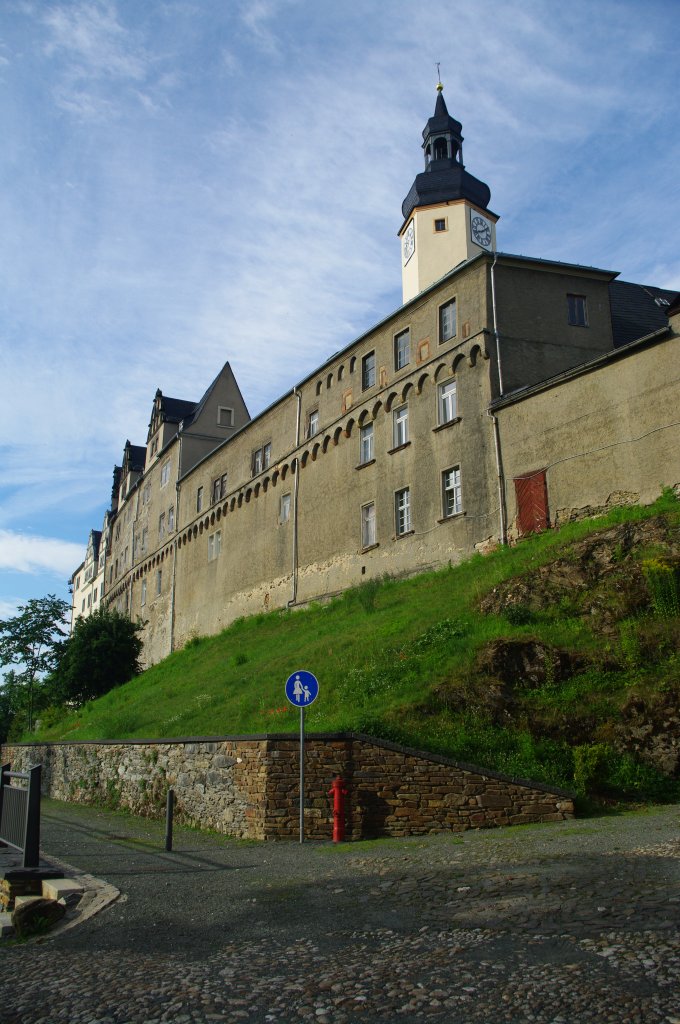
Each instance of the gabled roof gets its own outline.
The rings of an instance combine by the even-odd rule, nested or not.
[[[195,412],[197,405],[195,402],[162,396],[161,409],[164,420],[168,422],[179,422]]]
[[[662,328],[668,326],[668,311],[678,293],[664,289],[622,281],[614,281],[609,284],[613,338],[615,347],[620,347]]]

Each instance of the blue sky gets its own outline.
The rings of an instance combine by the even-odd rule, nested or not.
[[[680,256],[677,243],[680,153],[678,126],[680,5],[675,0],[558,2],[551,0],[451,0],[444,4],[327,0],[5,0],[0,8],[0,390],[0,619],[13,613],[19,602],[51,592],[67,597],[67,578],[82,558],[90,528],[99,528],[125,440],[144,444],[154,391],[196,401],[227,358],[254,415],[324,360],[401,303],[398,231],[401,203],[422,163],[420,132],[434,108],[437,60],[449,109],[463,124],[466,167],[490,185],[501,250],[620,270],[622,278],[680,290]]]

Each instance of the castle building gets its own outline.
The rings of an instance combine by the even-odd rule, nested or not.
[[[73,575],[73,617],[89,612],[83,604],[84,571],[97,563],[97,600],[144,621],[145,662],[155,663],[195,635],[217,632],[239,616],[310,602],[383,574],[406,574],[459,562],[473,553],[617,503],[653,501],[663,487],[680,483],[680,387],[668,370],[680,356],[680,309],[675,292],[618,281],[616,272],[498,252],[490,189],[463,167],[461,124],[449,115],[440,86],[434,112],[423,132],[424,165],[404,200],[399,231],[404,304],[307,376],[261,414],[251,419],[228,362],[198,403],[155,395],[146,446],[126,444],[99,541],[92,531],[85,561]]]

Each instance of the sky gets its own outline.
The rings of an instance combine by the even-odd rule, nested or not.
[[[1,0],[0,22],[0,620],[28,599],[53,593],[68,599],[68,578],[83,558],[90,529],[99,529],[126,439],[144,445],[155,391],[196,402],[226,360],[230,361],[252,416],[401,304],[400,204],[423,165],[421,131],[435,107],[438,62],[449,112],[463,123],[465,167],[491,187],[499,250],[619,270],[622,279],[680,290],[678,234],[680,147],[678,127],[680,4],[675,0],[449,0],[441,5],[385,0]]]

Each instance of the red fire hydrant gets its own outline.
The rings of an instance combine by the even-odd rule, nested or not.
[[[328,792],[329,796],[333,795],[333,842],[335,843],[343,841],[345,836],[345,798],[348,794],[348,790],[344,786],[344,782],[341,776],[338,774],[332,783],[331,788]]]

